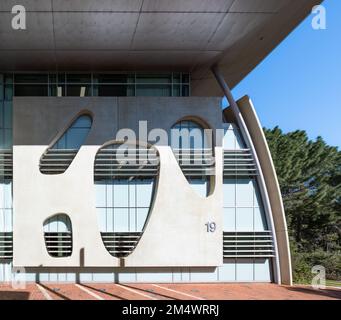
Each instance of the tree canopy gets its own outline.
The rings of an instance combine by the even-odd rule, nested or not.
[[[320,136],[314,141],[309,140],[305,131],[298,131],[283,133],[277,126],[273,129],[264,129],[277,173],[284,203],[286,214],[290,239],[295,250],[306,253],[318,250],[340,256],[341,222],[341,152],[335,147],[328,146]]]

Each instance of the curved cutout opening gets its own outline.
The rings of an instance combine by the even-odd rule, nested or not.
[[[44,237],[46,249],[50,256],[55,257],[67,257],[71,256],[72,252],[72,224],[70,219],[68,215],[63,213],[59,213],[52,216],[45,220],[43,224]]]
[[[171,130],[171,147],[181,169],[185,177],[196,193],[202,197],[206,197],[210,195],[215,184],[215,163],[213,153],[213,138],[212,133],[207,132],[208,127],[204,128],[197,120],[189,117],[186,117],[174,124]]]
[[[103,145],[98,151],[95,158],[94,171],[94,178],[96,198],[96,207],[101,235],[104,245],[110,254],[118,258],[123,258],[131,254],[136,247],[145,229],[146,224],[152,208],[159,170],[159,154],[155,148],[145,143],[131,144],[119,141],[111,141]]]
[[[63,132],[44,153],[40,160],[39,167],[41,174],[63,174],[71,164],[73,160],[76,156],[80,148],[85,141],[92,127],[92,116],[88,113],[83,113],[74,119],[70,126],[65,130]]]

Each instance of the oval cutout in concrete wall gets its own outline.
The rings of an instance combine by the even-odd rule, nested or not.
[[[45,151],[40,160],[39,168],[41,173],[53,175],[54,174],[60,174],[64,173],[71,164],[76,155],[83,144],[89,133],[92,125],[92,118],[89,114],[84,114],[77,117],[69,127],[57,140],[54,144]]]
[[[110,143],[101,148],[96,155],[94,167],[94,177],[96,196],[96,208],[98,215],[99,226],[103,242],[110,254],[118,258],[123,258],[129,255],[136,247],[142,235],[150,213],[153,201],[159,170],[159,156],[157,150],[153,147],[139,145],[139,146],[127,145],[120,143]]]
[[[65,213],[61,213],[51,216],[50,218],[46,219],[43,225],[44,234],[44,238],[47,251],[51,257],[66,257],[71,256],[72,252],[72,224],[70,218]]]
[[[214,161],[212,145],[212,138],[209,137],[202,126],[196,122],[191,120],[181,120],[174,125],[171,129],[171,147],[181,169],[185,177],[196,193],[203,197],[207,197],[209,195],[211,187],[211,180],[214,179]]]

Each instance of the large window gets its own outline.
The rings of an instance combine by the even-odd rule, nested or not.
[[[54,73],[32,74],[6,74],[6,81],[3,94],[5,94],[9,101],[14,93],[15,96],[77,96],[81,97],[86,96],[190,96],[190,78],[188,73],[137,73],[132,72],[128,73]]]
[[[52,149],[74,149],[78,150],[84,142],[91,128],[92,122],[92,118],[88,115],[80,115],[74,122],[58,140],[53,146]]]
[[[210,135],[206,132],[203,127],[194,121],[184,120],[185,121],[180,121],[173,126],[171,130],[171,146],[179,164],[187,180],[196,192],[203,197],[206,197],[210,191],[210,181],[214,176],[214,165]]]
[[[110,254],[117,257],[124,257],[128,255],[133,251],[142,235],[150,210],[159,168],[159,160],[157,151],[154,148],[145,146],[129,146],[126,150],[124,145],[120,143],[116,143],[104,147],[99,150],[95,159],[94,175],[96,198],[96,208],[98,216],[99,227],[103,242]]]

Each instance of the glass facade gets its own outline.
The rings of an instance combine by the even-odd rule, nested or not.
[[[82,145],[86,138],[90,130],[92,124],[92,120],[90,116],[86,115],[82,115],[77,118],[61,137],[58,140],[52,147],[52,149],[74,149],[78,150]]]
[[[80,97],[85,96],[190,96],[190,78],[188,73],[86,73],[53,73],[37,74],[16,73],[14,74],[6,74],[1,76],[3,80],[5,100],[10,101],[13,95],[16,96],[76,96]]]
[[[205,197],[209,194],[210,188],[210,176],[203,171],[201,175],[198,170],[211,159],[207,160],[207,149],[209,157],[212,152],[212,144],[203,127],[194,121],[184,120],[176,123],[171,130],[171,146],[176,155],[181,168],[191,186],[200,196]],[[184,171],[184,165],[190,169]]]
[[[251,257],[251,255],[255,256],[260,249],[268,250],[271,245],[269,245],[267,230],[269,230],[259,189],[256,176],[243,175],[239,172],[234,175],[229,173],[227,178],[224,172],[223,187],[223,232],[227,235],[224,239],[230,239],[226,247],[229,252],[235,254],[235,258],[232,257],[224,258],[224,266],[219,268],[219,275],[221,280],[228,281],[261,281],[270,282],[272,277],[271,264],[271,258],[265,257]],[[226,128],[223,143],[224,150],[241,154],[240,151],[247,150],[247,147],[244,142],[238,128],[232,124],[226,124]],[[239,160],[246,160],[242,156]],[[247,251],[252,252],[252,254],[246,253]],[[260,237],[256,237],[260,232]]]

